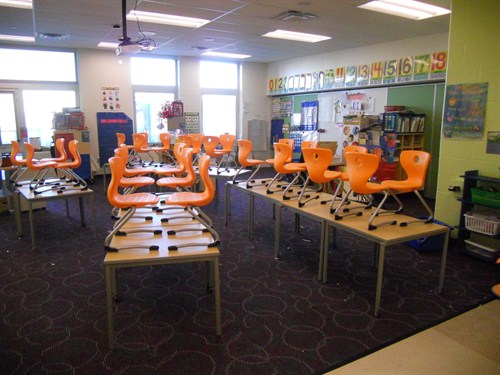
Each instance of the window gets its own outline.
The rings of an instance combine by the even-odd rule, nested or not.
[[[0,144],[10,144],[10,140],[17,140],[17,135],[15,105],[15,98],[13,92],[0,92]]]
[[[131,80],[133,85],[135,108],[135,132],[148,132],[150,143],[159,143],[159,133],[167,131],[165,125],[158,116],[162,104],[168,101],[174,101],[177,90],[177,61],[173,59],[159,58],[147,58],[133,57],[131,60]]]
[[[238,110],[239,76],[239,64],[235,63],[208,61],[200,61],[200,83],[202,90],[202,114],[201,118],[203,133],[207,135],[214,135],[218,136],[222,134],[227,133],[236,135]]]
[[[0,48],[0,80],[39,81],[66,82],[76,82],[76,74],[75,53],[71,52],[64,52]]]

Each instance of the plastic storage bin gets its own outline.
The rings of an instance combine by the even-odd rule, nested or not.
[[[490,235],[496,235],[500,234],[500,221],[495,221],[483,216],[478,216],[469,212],[464,214],[465,220],[465,227],[469,230],[480,233]]]
[[[444,234],[442,235],[437,235],[429,237],[425,237],[407,242],[408,245],[418,251],[438,251],[443,249],[443,245],[445,236]],[[433,220],[434,223],[439,224],[446,226],[451,230],[453,230],[453,227],[446,224],[437,220]]]
[[[475,203],[488,205],[493,207],[500,208],[500,191],[493,191],[487,190],[483,188],[472,188],[471,191],[472,201]]]

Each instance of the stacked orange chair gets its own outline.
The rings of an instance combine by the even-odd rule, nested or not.
[[[264,180],[257,182],[254,178],[263,164],[266,164],[266,161],[262,160],[256,159],[249,157],[252,153],[253,148],[252,143],[250,140],[241,139],[237,141],[238,149],[238,162],[240,166],[232,180],[233,184],[238,183],[237,178],[243,169],[252,167],[253,171],[246,181],[246,188],[251,188],[255,186],[263,185],[267,185],[269,182],[269,180]]]
[[[12,148],[10,158],[11,162],[13,166],[17,167],[15,171],[11,176],[10,180],[16,186],[23,185],[19,182],[22,177],[28,169],[26,163],[26,158],[17,158],[20,153],[20,146],[18,142],[14,140],[11,141]]]
[[[211,161],[211,163],[216,160],[218,156],[215,151],[216,149],[219,145],[219,137],[215,136],[203,136],[203,147],[205,154],[209,156]]]
[[[178,191],[187,190],[195,184],[196,180],[196,173],[193,166],[193,149],[186,147],[183,149],[180,162],[185,166],[186,174],[181,177],[173,177],[175,176],[159,178],[156,182],[156,184],[161,187],[168,187],[173,189],[177,189]]]
[[[222,147],[221,149],[216,149],[215,154],[222,157],[218,165],[217,169],[217,173],[220,173],[220,169],[224,169],[229,172],[228,164],[229,166],[229,158],[232,152],[233,146],[236,139],[235,135],[225,134],[220,136],[219,137],[219,141]],[[225,168],[222,168],[223,163],[225,166]]]
[[[337,171],[332,171],[328,169],[333,159],[333,154],[330,149],[322,148],[315,148],[305,147],[302,151],[307,171],[307,178],[299,195],[298,206],[302,207],[311,200],[319,199],[320,195],[316,193],[319,193],[323,191],[323,184],[327,183],[340,178],[341,172]],[[319,184],[319,188],[315,191],[313,195],[306,198],[304,195],[310,181]],[[328,201],[322,201],[321,204],[326,204]]]
[[[191,147],[193,151],[193,163],[196,163],[198,158],[200,155],[202,150],[203,142],[203,134],[199,133],[195,133],[197,134],[190,134],[189,136],[191,139]]]
[[[182,160],[182,152],[186,144],[179,142],[174,145],[173,153],[174,151],[174,157],[176,161],[176,166],[162,166],[154,169],[154,174],[161,176],[170,176],[175,175],[180,176],[186,172],[186,168]]]

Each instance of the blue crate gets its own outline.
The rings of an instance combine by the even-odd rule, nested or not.
[[[411,247],[418,251],[439,251],[443,249],[443,245],[445,237],[444,233],[443,235],[437,235],[429,237],[424,237],[419,239],[408,241],[407,244]],[[453,227],[437,220],[433,220],[434,223],[439,224],[446,226],[452,230],[453,230]]]

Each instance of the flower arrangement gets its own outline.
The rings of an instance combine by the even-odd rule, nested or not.
[[[167,101],[161,105],[161,109],[158,113],[158,117],[162,119],[166,119],[174,117],[174,113],[172,103],[173,102]]]

